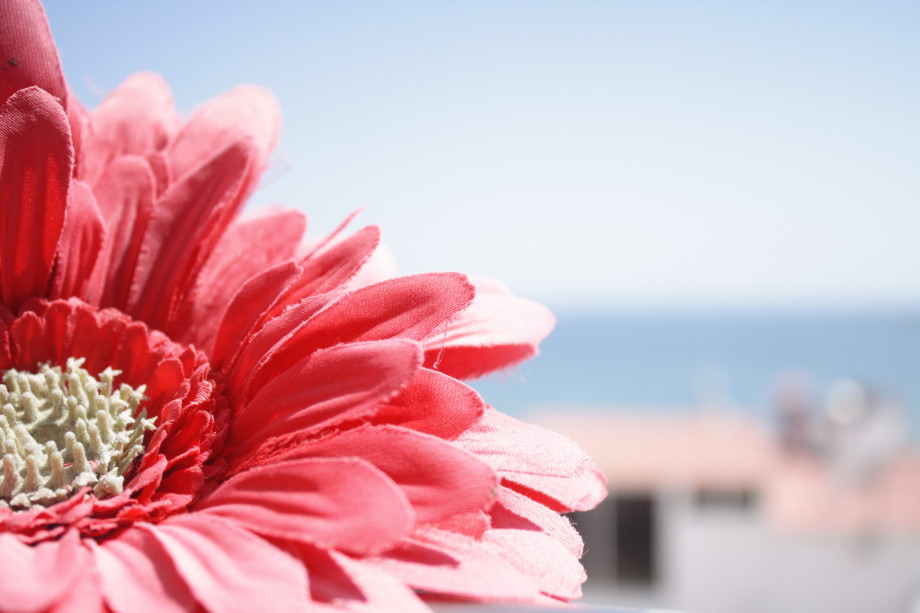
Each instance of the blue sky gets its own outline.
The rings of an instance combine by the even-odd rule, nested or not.
[[[185,111],[240,82],[260,83],[276,93],[285,112],[285,128],[274,164],[253,204],[281,203],[307,211],[313,234],[328,231],[353,209],[366,207],[359,220],[380,225],[404,272],[453,269],[500,278],[516,291],[561,308],[635,308],[920,305],[920,9],[907,3],[519,1],[417,2],[73,2],[58,0],[46,5],[66,73],[79,98],[91,107],[131,72],[151,69],[171,83],[178,106]]]

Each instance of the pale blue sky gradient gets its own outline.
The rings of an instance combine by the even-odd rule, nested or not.
[[[500,278],[518,292],[563,308],[920,305],[920,11],[917,4],[877,2],[562,2],[479,0],[460,2],[77,2],[58,0],[46,5],[66,73],[79,98],[90,108],[131,72],[150,69],[171,83],[178,106],[185,111],[240,82],[258,83],[276,92],[286,116],[277,159],[254,203],[279,202],[308,212],[312,234],[327,231],[358,206],[367,207],[359,222],[379,223],[404,272],[455,269]]]

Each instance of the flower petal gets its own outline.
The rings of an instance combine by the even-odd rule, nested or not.
[[[293,256],[306,227],[306,218],[298,211],[275,211],[268,214],[232,223],[221,237],[204,264],[191,290],[187,294],[176,315],[174,327],[179,331],[181,339],[207,350],[213,347],[218,330],[232,300],[241,287],[260,273],[280,264]]]
[[[363,460],[351,458],[309,458],[252,468],[229,479],[196,507],[200,516],[220,516],[261,535],[357,553],[382,550],[403,538],[413,525],[412,509],[404,494],[384,474]]]
[[[122,156],[108,164],[99,183],[94,190],[100,210],[105,220],[106,232],[101,253],[94,270],[89,297],[103,307],[113,306],[125,310],[144,235],[153,211],[156,186],[156,180],[148,163],[142,158],[135,156]]]
[[[391,424],[433,435],[450,441],[463,432],[482,415],[485,406],[479,394],[473,389],[451,377],[422,367],[404,390],[373,416],[372,422],[379,425]]]
[[[109,163],[123,155],[144,156],[163,149],[179,127],[180,118],[173,105],[172,95],[166,82],[157,75],[149,73],[139,73],[130,76],[104,99],[89,117],[90,131],[82,144],[78,177],[96,187],[106,183],[100,179]]]
[[[285,262],[262,272],[248,280],[233,297],[222,317],[212,352],[212,360],[216,365],[231,361],[250,335],[255,324],[276,300],[278,295],[295,282],[300,273],[300,268],[294,262]]]
[[[537,354],[537,345],[550,333],[556,321],[551,313],[541,305],[516,296],[495,281],[472,277],[471,281],[476,289],[476,296],[470,306],[441,334],[426,341],[426,366],[462,379],[475,378],[500,369],[509,367]]]
[[[288,550],[297,557],[306,567],[310,582],[309,588],[311,597],[314,602],[328,603],[348,600],[360,602],[366,602],[365,596],[328,550],[305,543],[286,543]]]
[[[25,545],[16,537],[8,533],[0,533],[0,559],[4,560],[3,571],[0,575],[0,609],[6,613],[38,613],[45,610],[64,597],[74,584],[79,575],[88,553],[80,546],[78,533],[74,530],[68,530],[61,539],[42,543],[33,546]]]
[[[397,578],[370,565],[333,551],[329,553],[364,595],[367,603],[358,603],[354,601],[337,601],[336,604],[348,611],[368,613],[430,613],[430,609],[420,600],[416,594]]]
[[[318,314],[290,335],[254,369],[252,388],[258,390],[273,373],[286,368],[318,349],[342,343],[395,338],[422,340],[447,323],[473,299],[473,289],[467,282],[465,276],[457,273],[428,273],[394,279],[363,288],[347,295]]]
[[[421,528],[418,532],[419,538],[412,538],[381,556],[368,560],[368,564],[373,565],[402,580],[415,589],[444,596],[505,601],[525,601],[533,599],[539,591],[537,583],[477,540],[444,530]]]
[[[67,90],[58,55],[43,8],[38,0],[1,0],[0,13],[4,17],[0,30],[0,57],[3,63],[0,72],[0,104],[19,90],[36,85],[65,104],[67,98]]]
[[[257,177],[265,168],[277,139],[281,121],[281,112],[277,100],[268,90],[254,86],[240,86],[210,101],[196,111],[171,144],[169,152],[174,176],[181,178],[214,152],[242,139],[251,139],[256,148],[258,160],[252,174]]]
[[[575,443],[560,435],[537,426],[519,421],[490,408],[472,427],[455,440],[458,445],[474,454],[497,470],[503,479],[531,490],[556,511],[586,510],[592,508],[606,496],[605,478],[585,454]]]
[[[341,289],[308,298],[288,308],[280,315],[262,324],[256,324],[247,336],[243,337],[241,346],[237,347],[231,342],[227,343],[229,358],[222,354],[217,354],[217,346],[214,353],[222,360],[224,369],[227,374],[227,396],[231,398],[242,398],[253,380],[256,366],[271,361],[274,354],[283,348],[293,334],[305,325],[319,312],[345,295],[345,290]],[[300,360],[310,353],[306,352],[296,357]]]
[[[224,361],[231,362],[236,353],[229,351],[230,346],[242,348],[243,340],[250,335],[252,330],[260,331],[269,325],[276,326],[283,321],[288,321],[292,324],[285,334],[305,325],[309,317],[291,317],[306,304],[324,305],[326,301],[316,302],[317,298],[331,291],[339,290],[360,267],[376,246],[379,239],[379,230],[375,227],[369,227],[317,255],[312,253],[299,263],[299,274],[294,280],[265,294],[261,302],[273,300],[269,309],[243,327],[237,325],[235,335],[226,335],[223,322],[214,351],[214,361],[218,363]],[[265,352],[259,358],[268,358],[268,345]],[[233,313],[229,308],[226,320]],[[241,299],[239,294],[235,300]]]
[[[4,309],[0,306],[0,369],[7,370],[13,366],[13,357],[11,352],[9,326],[4,320]]]
[[[372,340],[391,338],[409,338],[415,340],[423,340],[439,329],[470,304],[474,296],[474,291],[463,274],[455,273],[426,273],[393,279],[362,288],[350,294],[323,313],[311,324],[310,335],[321,347],[334,342]]]
[[[197,602],[167,552],[152,535],[145,531],[133,529],[92,549],[101,579],[104,598],[115,613],[186,613],[195,609]]]
[[[158,197],[163,194],[174,178],[170,171],[168,158],[164,152],[153,152],[143,157],[150,166],[152,172],[155,179],[156,193]]]
[[[441,439],[393,426],[364,427],[344,432],[320,441],[312,441],[288,452],[293,456],[308,457],[361,457],[381,470],[403,489],[411,502],[418,522],[437,522],[461,514],[481,509],[490,502],[497,484],[494,472],[478,458]]]
[[[552,596],[565,599],[576,599],[582,597],[581,585],[586,579],[586,574],[578,558],[555,539],[544,533],[538,531],[511,529],[492,529],[484,535],[483,542],[493,550],[494,554],[517,568],[525,575],[537,581],[540,591]]]
[[[580,535],[567,517],[526,496],[501,485],[498,491],[497,501],[489,510],[492,528],[499,529],[533,530],[542,532],[550,536],[563,546],[574,558],[581,558],[584,551],[584,544]]]
[[[193,172],[188,173],[177,182],[172,184],[157,202],[142,245],[128,308],[132,315],[160,329],[166,329],[171,314],[176,305],[176,293],[192,279],[238,204],[242,183],[252,159],[252,147],[247,141],[240,141],[231,144],[211,157]]]
[[[15,311],[28,297],[45,295],[65,217],[73,154],[67,119],[61,106],[50,94],[34,87],[14,93],[0,108],[0,288],[4,305]]]
[[[421,351],[416,342],[401,339],[342,345],[315,353],[283,372],[276,373],[235,416],[228,439],[230,443],[248,448],[270,437],[293,433],[309,434],[346,421],[364,417],[375,411],[409,382],[421,364]]]
[[[396,256],[386,243],[381,242],[378,247],[357,274],[353,277],[349,283],[349,288],[353,291],[358,289],[390,278],[394,278],[398,276],[398,268]]]
[[[79,573],[72,589],[68,591],[66,596],[44,613],[110,613],[106,607],[103,599],[98,570],[95,564],[89,563],[80,566]]]
[[[18,367],[28,369],[34,368],[37,364],[52,359],[50,343],[42,342],[44,335],[44,324],[38,316],[31,312],[25,312],[10,326],[11,351],[14,363]]]
[[[254,611],[271,611],[275,613],[302,612],[306,610],[307,579],[302,565],[289,555],[274,547],[264,540],[230,522],[214,517],[204,518],[193,514],[174,517],[157,525],[143,524],[138,528],[149,532],[164,549],[195,597],[211,613],[250,613]]]
[[[281,295],[269,314],[276,317],[288,306],[311,296],[338,288],[350,280],[370,257],[379,244],[380,232],[376,226],[368,226],[332,246],[304,258],[300,263],[302,273],[297,282]]]
[[[86,299],[93,270],[103,244],[105,232],[104,222],[92,192],[88,185],[79,181],[74,181],[69,192],[69,202],[60,238],[51,293],[51,298],[65,298],[74,296]]]

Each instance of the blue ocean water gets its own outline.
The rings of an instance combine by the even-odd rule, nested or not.
[[[920,425],[920,312],[902,310],[873,312],[673,313],[558,314],[558,327],[541,346],[541,355],[510,372],[491,376],[472,384],[490,404],[512,415],[525,416],[531,411],[552,408],[631,409],[694,408],[715,395],[743,410],[768,417],[778,380],[790,372],[806,373],[811,380],[815,402],[819,402],[829,383],[841,377],[851,377],[906,406],[916,436]]]

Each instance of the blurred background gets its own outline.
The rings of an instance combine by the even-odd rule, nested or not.
[[[329,231],[359,206],[365,209],[353,226],[378,223],[403,272],[459,270],[500,279],[516,293],[546,303],[559,319],[540,356],[515,371],[474,384],[491,404],[517,416],[549,425],[580,441],[609,475],[611,496],[599,510],[574,518],[587,541],[586,602],[724,613],[920,612],[920,193],[920,5],[906,2],[542,1],[398,2],[54,2],[46,5],[67,76],[78,97],[91,109],[131,72],[149,69],[166,77],[183,112],[243,81],[263,85],[278,95],[286,121],[275,159],[252,206],[279,203],[306,211],[312,237]]]

